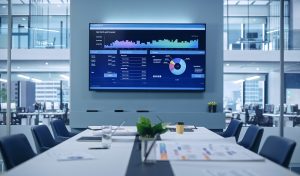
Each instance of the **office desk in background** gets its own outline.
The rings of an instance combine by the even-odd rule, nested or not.
[[[83,136],[92,136],[93,131],[89,130],[85,130],[85,131],[60,144],[28,161],[5,173],[4,176],[22,176],[26,175],[35,176],[64,176],[68,175],[72,176],[93,175],[116,176],[126,175],[135,138],[134,136],[113,136],[113,141],[110,149],[89,150],[90,147],[97,147],[101,144],[98,142],[78,142],[77,139]],[[169,161],[174,174],[179,176],[200,175],[212,175],[211,172],[228,173],[232,173],[238,170],[247,173],[254,173],[253,176],[260,175],[264,176],[268,175],[277,176],[293,176],[298,175],[266,159],[263,161],[209,161]],[[168,132],[162,135],[161,134],[162,141],[174,141],[195,142],[208,141],[212,143],[228,143],[228,140],[227,140],[205,128],[200,127],[194,132],[186,132],[182,135],[172,132]],[[62,161],[58,161],[60,155],[69,153],[85,153],[94,157],[94,159],[84,160]],[[134,167],[144,167],[140,164]],[[136,127],[127,127],[131,129]],[[156,164],[161,164],[157,162]]]
[[[292,127],[294,126],[293,121],[294,123],[294,118],[300,118],[300,115],[294,114],[284,114],[284,126],[287,127]],[[273,117],[274,125],[277,127],[279,124],[280,119],[278,118],[280,118],[280,114],[266,113],[264,113],[263,116],[266,116]]]
[[[33,125],[32,122],[33,117],[35,117],[35,120],[34,125],[38,125],[39,123],[39,117],[42,116],[43,116],[43,118],[47,117],[48,118],[48,122],[50,122],[51,121],[53,117],[57,117],[58,116],[62,118],[63,119],[64,114],[65,116],[65,112],[20,112],[22,113],[17,113],[17,115],[22,116],[26,118],[26,125]]]

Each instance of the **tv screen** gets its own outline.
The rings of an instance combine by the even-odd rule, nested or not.
[[[101,23],[91,23],[89,27],[89,89],[92,90],[194,90],[205,91],[205,86],[206,32],[206,24],[123,24]]]

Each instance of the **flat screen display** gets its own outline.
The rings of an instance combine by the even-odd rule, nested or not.
[[[133,24],[91,23],[89,27],[89,89],[92,90],[195,90],[204,91],[205,87],[206,33],[206,24]]]

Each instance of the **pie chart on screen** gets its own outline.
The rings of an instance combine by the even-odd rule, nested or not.
[[[186,64],[184,60],[180,58],[174,58],[174,60],[173,58],[169,64],[169,68],[172,74],[176,75],[180,75],[184,73],[186,69]]]

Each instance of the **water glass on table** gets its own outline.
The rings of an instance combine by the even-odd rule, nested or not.
[[[112,126],[105,126],[102,130],[102,145],[105,147],[110,148],[112,141]]]

